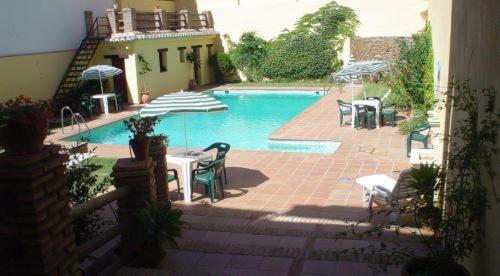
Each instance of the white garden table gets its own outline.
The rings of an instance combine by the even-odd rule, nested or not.
[[[187,203],[191,202],[191,175],[193,168],[193,164],[198,162],[207,160],[211,160],[212,158],[211,154],[205,152],[201,152],[200,154],[195,156],[187,155],[183,152],[184,153],[171,154],[167,154],[166,157],[167,163],[170,163],[178,165],[181,167],[184,189],[183,188],[184,196],[184,202]]]
[[[97,94],[92,96],[93,99],[98,99],[100,100],[101,110],[105,112],[104,113],[105,115],[109,115],[108,102],[108,98],[113,98],[114,96],[116,110],[118,110],[118,106],[117,102],[116,95],[115,93],[104,93],[102,94]]]
[[[371,106],[375,108],[376,112],[375,117],[375,123],[377,128],[380,128],[380,125],[379,120],[380,122],[381,101],[374,99],[372,100],[354,100],[352,103],[352,114],[351,127],[355,129],[355,120],[356,112],[355,105]]]

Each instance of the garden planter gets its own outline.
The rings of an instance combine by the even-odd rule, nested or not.
[[[193,90],[197,89],[198,86],[196,81],[195,79],[191,79],[189,82],[188,86],[189,88],[189,90]]]
[[[136,162],[137,161],[142,161],[146,160],[149,156],[149,148],[150,142],[148,137],[145,137],[141,138],[134,138],[130,140],[129,139],[129,144],[134,154]]]
[[[403,266],[401,276],[431,275],[429,276],[439,275],[469,276],[470,276],[469,272],[463,266],[452,261],[447,259],[440,259],[428,257],[417,257],[411,259]]]
[[[137,246],[136,251],[137,252],[139,261],[143,266],[148,267],[155,267],[159,265],[165,256],[166,254],[165,250],[160,249],[162,248],[157,247],[141,246]]]
[[[150,92],[142,92],[141,98],[141,102],[144,104],[146,104],[150,103],[151,99],[151,97],[149,93]]]
[[[40,118],[32,122],[9,121],[6,125],[0,126],[0,146],[4,148],[6,153],[10,155],[18,155],[35,153],[41,151],[44,145],[44,141],[48,133],[48,121],[44,118]]]

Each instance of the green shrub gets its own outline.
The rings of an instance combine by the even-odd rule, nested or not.
[[[298,34],[299,35],[288,36],[283,40],[277,40],[272,42],[269,48],[266,59],[261,64],[260,71],[263,76],[273,79],[287,79],[298,80],[315,79],[323,77],[332,72],[334,60],[338,64],[335,51],[331,48],[327,40],[318,35],[314,35]]]
[[[427,120],[427,115],[425,111],[420,111],[415,110],[413,116],[403,121],[398,124],[399,130],[402,135],[408,135],[413,130],[415,126],[420,125],[426,122]]]
[[[231,60],[229,55],[223,52],[219,52],[211,56],[209,60],[209,63],[212,67],[214,71],[214,75],[216,83],[223,83],[230,79],[235,77],[237,73],[236,69]]]
[[[100,170],[102,166],[93,162],[89,158],[76,165],[70,166],[66,171],[67,187],[71,205],[78,205],[94,198],[100,193],[104,192],[111,184],[112,180],[109,176],[102,178],[95,173]],[[102,226],[102,221],[99,215],[95,212],[93,212],[80,219],[73,221],[73,225],[75,230],[76,239],[76,243],[81,244],[89,240],[94,237],[99,233]]]
[[[377,83],[369,81],[365,81],[364,83],[363,81],[363,91],[359,92],[355,97],[356,100],[364,99],[364,96],[369,97],[377,97],[381,98],[386,94],[389,89],[389,86],[384,82],[379,81]]]
[[[229,50],[229,54],[234,65],[237,68],[242,71],[249,81],[260,80],[261,76],[259,73],[259,68],[260,64],[264,61],[267,55],[268,48],[269,42],[257,36],[256,32],[246,32],[241,35],[238,43],[227,42],[230,45],[234,46]]]
[[[432,42],[430,26],[428,23],[425,28],[418,33],[413,35],[410,41],[403,40],[400,45],[400,51],[399,56],[394,65],[392,77],[391,81],[393,85],[392,89],[391,100],[397,104],[399,108],[409,108],[426,111],[432,108],[434,101],[433,78],[433,65]]]

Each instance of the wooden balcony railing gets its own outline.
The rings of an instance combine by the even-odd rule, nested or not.
[[[207,11],[200,13],[191,13],[185,10],[178,12],[167,12],[161,9],[157,9],[151,12],[137,11],[130,8],[125,8],[120,11],[113,9],[108,9],[108,19],[112,33],[124,33],[137,31],[142,32],[152,32],[164,30],[176,31],[181,30],[200,30],[213,28],[213,22],[211,12]]]

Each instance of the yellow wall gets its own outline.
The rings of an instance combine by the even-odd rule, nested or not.
[[[21,55],[5,57],[0,57],[0,103],[12,97],[22,94],[32,97],[34,99],[51,99],[55,93],[58,85],[66,69],[69,64],[74,53],[73,51],[65,51],[61,52],[47,53],[25,55]]]
[[[179,47],[186,47],[185,52],[191,51],[191,46],[198,45],[203,45],[200,50],[201,72],[202,81],[201,85],[207,84],[213,81],[212,70],[208,63],[208,57],[207,44],[214,44],[213,53],[219,49],[216,45],[220,44],[218,36],[213,35],[209,36],[167,39],[138,40],[129,42],[117,43],[102,43],[96,52],[93,64],[104,64],[109,63],[109,59],[102,59],[106,55],[119,55],[125,59],[125,67],[127,82],[129,93],[128,98],[130,103],[140,103],[140,92],[144,83],[150,92],[151,97],[155,98],[169,92],[175,92],[182,89],[186,90],[188,87],[189,80],[194,78],[193,69],[193,64],[186,60],[183,64],[180,61]],[[152,71],[147,74],[145,80],[137,73],[137,54],[142,54],[146,60],[151,64]],[[160,72],[159,65],[158,49],[162,49],[167,48],[167,72]]]
[[[500,54],[498,50],[498,44],[500,37],[496,23],[500,21],[500,2],[496,0],[478,0],[474,1],[462,0],[429,0],[429,16],[433,30],[433,41],[434,53],[437,59],[442,60],[442,72],[446,75],[446,79],[442,78],[441,85],[446,85],[446,81],[459,80],[470,80],[471,87],[479,89],[491,86],[500,91],[500,70],[499,66]],[[497,275],[500,270],[500,204],[494,202],[486,214],[485,223],[484,241],[477,245],[477,249],[472,257],[467,259],[465,263],[472,275]],[[451,113],[448,117],[442,116],[441,120],[445,133],[452,134],[457,122],[460,118],[460,114]],[[490,202],[494,201],[494,193],[486,176],[483,182],[489,190],[489,198]],[[500,176],[497,176],[493,185],[497,191],[500,191]],[[500,156],[498,155],[491,160],[493,165],[500,164]],[[497,109],[500,105],[500,97],[496,97],[496,103]],[[480,116],[485,107],[483,102],[480,106]],[[500,147],[500,135],[496,143],[497,148]],[[443,155],[446,155],[447,146],[445,143]]]
[[[117,0],[118,7],[119,9],[124,8],[133,8],[137,10],[138,11],[152,11],[157,7],[167,11],[172,12],[176,11],[175,0],[170,1],[166,0],[160,1],[162,0]]]

